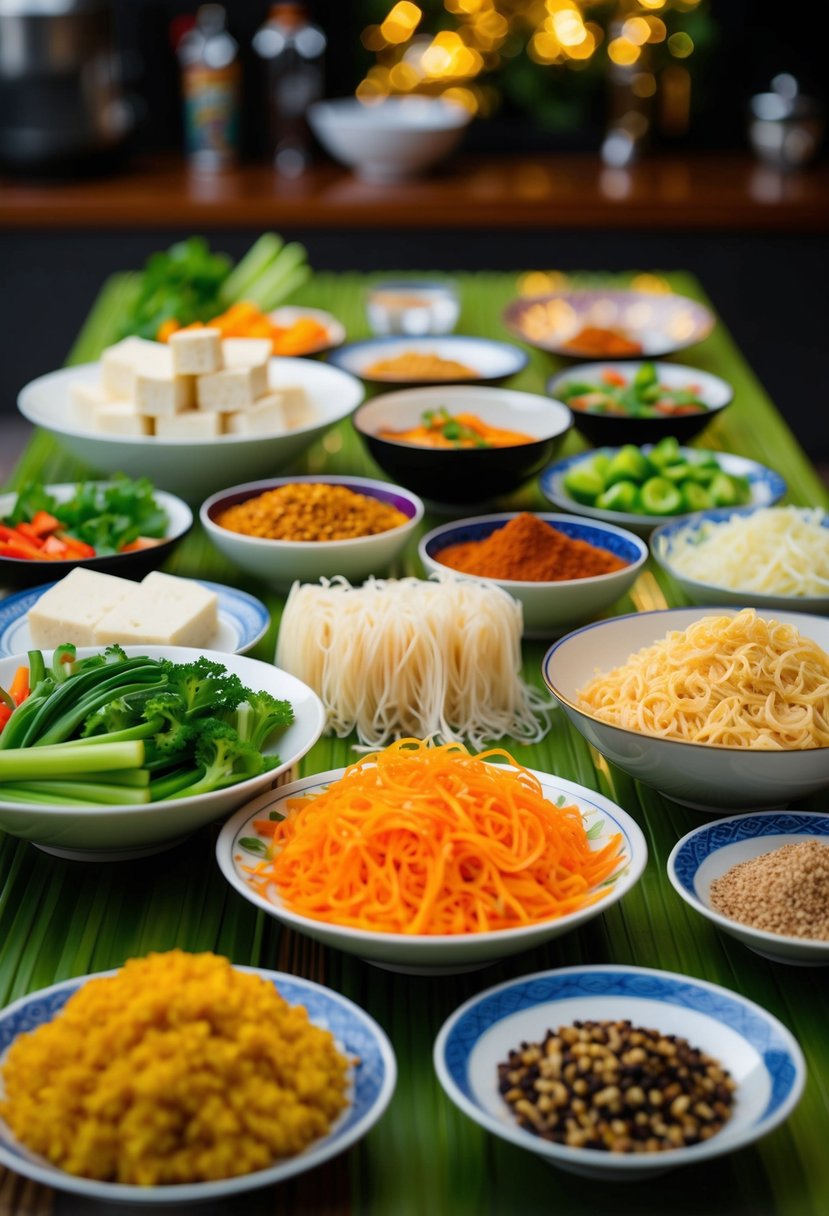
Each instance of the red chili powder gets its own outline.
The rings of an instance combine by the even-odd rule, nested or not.
[[[596,576],[622,569],[627,563],[608,551],[580,540],[570,538],[532,514],[522,512],[485,539],[452,545],[439,551],[436,556],[439,562],[460,572],[498,579],[534,582],[562,581]]]

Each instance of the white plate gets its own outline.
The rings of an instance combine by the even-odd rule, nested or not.
[[[149,1187],[96,1181],[71,1175],[22,1147],[5,1124],[0,1120],[0,1162],[9,1169],[45,1185],[92,1200],[145,1205],[210,1202],[274,1184],[314,1168],[353,1145],[379,1120],[391,1099],[396,1083],[396,1059],[388,1038],[376,1022],[357,1005],[328,988],[296,976],[250,967],[237,967],[241,972],[256,974],[272,982],[290,1005],[304,1004],[311,1022],[331,1031],[340,1050],[359,1061],[351,1071],[350,1104],[325,1136],[312,1143],[304,1152],[256,1172],[219,1181]],[[4,1055],[18,1034],[28,1032],[53,1019],[73,993],[99,974],[71,979],[21,998],[0,1013],[0,1054]]]
[[[207,645],[208,649],[230,653],[245,654],[259,642],[268,630],[271,614],[262,602],[246,592],[204,580],[192,580],[218,595],[218,631]],[[0,602],[0,657],[22,654],[33,648],[27,617],[28,612],[45,592],[55,584],[47,584],[14,594]]]

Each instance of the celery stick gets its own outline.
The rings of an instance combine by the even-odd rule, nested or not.
[[[113,770],[140,768],[144,762],[145,748],[142,740],[117,743],[103,743],[75,748],[69,747],[43,747],[10,749],[0,753],[0,783],[19,781],[58,779],[70,774],[95,773]]]
[[[293,272],[307,263],[307,251],[301,244],[294,242],[284,247],[279,256],[247,291],[246,298],[258,306],[264,311],[268,311],[276,306],[285,296],[284,285]]]
[[[151,799],[149,789],[139,789],[93,782],[53,781],[13,783],[0,788],[0,797],[5,799],[9,793],[40,795],[48,796],[51,804],[52,799],[62,800],[66,798],[72,803],[111,805],[140,805],[149,803]]]
[[[240,260],[224,281],[218,294],[223,303],[229,304],[246,298],[249,290],[279,254],[283,246],[282,238],[274,233],[264,233]]]
[[[149,769],[145,768],[118,771],[114,770],[108,770],[95,773],[96,782],[106,785],[143,789],[149,787],[151,775]],[[87,781],[89,775],[85,772],[76,774],[66,774],[59,779],[64,783],[82,783]]]

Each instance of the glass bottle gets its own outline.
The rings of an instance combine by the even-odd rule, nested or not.
[[[322,30],[310,22],[306,5],[299,3],[276,3],[271,6],[268,18],[254,36],[253,48],[264,64],[268,125],[268,152],[277,171],[288,177],[298,176],[305,170],[311,159],[311,139],[305,118],[307,108],[323,94],[326,39]]]
[[[225,9],[220,4],[204,4],[197,10],[195,23],[179,42],[177,52],[181,66],[184,109],[185,150],[188,160],[195,169],[204,172],[215,172],[230,168],[238,162],[240,134],[240,89],[241,77],[237,43],[227,30]]]

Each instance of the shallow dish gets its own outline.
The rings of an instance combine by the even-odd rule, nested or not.
[[[262,602],[244,591],[205,580],[193,580],[218,595],[218,629],[209,646],[212,650],[230,653],[245,654],[255,646],[266,633],[270,623],[270,613]],[[0,656],[19,655],[33,648],[33,644],[26,615],[41,596],[55,584],[49,583],[8,597],[0,602]]]
[[[700,401],[706,404],[709,409],[697,413],[646,418],[620,415],[591,413],[571,407],[576,428],[595,446],[655,443],[665,436],[674,436],[683,444],[699,433],[731,403],[734,393],[732,386],[717,376],[703,370],[672,363],[655,363],[655,368],[659,383],[673,389],[680,389],[692,384]],[[602,373],[610,371],[621,375],[632,381],[644,361],[604,361],[579,364],[552,376],[547,383],[547,392],[556,399],[565,400],[560,393],[566,385],[577,382],[596,383],[601,381]]]
[[[559,449],[572,422],[571,412],[562,404],[542,395],[507,389],[457,386],[415,388],[376,396],[357,411],[352,421],[372,457],[391,478],[432,502],[458,504],[486,502],[511,491],[538,472]],[[480,449],[443,449],[424,447],[382,437],[377,433],[384,429],[402,430],[419,424],[425,410],[444,408],[451,414],[472,412],[485,423],[533,436],[534,442],[507,447]]]
[[[732,812],[741,808],[778,806],[829,788],[829,748],[771,751],[715,746],[656,737],[608,724],[578,708],[578,692],[598,670],[607,671],[625,663],[633,653],[663,638],[669,631],[685,629],[713,611],[723,615],[734,615],[734,609],[727,607],[705,610],[698,607],[639,613],[617,617],[582,627],[552,645],[541,666],[545,681],[575,728],[606,757],[626,772],[678,802],[712,814]],[[829,651],[829,619],[791,612],[775,613],[775,619],[795,626],[803,636]]]
[[[253,827],[254,820],[277,815],[287,799],[320,790],[342,776],[345,770],[341,768],[312,776],[270,792],[240,810],[222,829],[217,844],[217,859],[224,876],[237,891],[256,906],[283,923],[319,941],[387,969],[416,974],[438,974],[475,969],[542,944],[594,918],[622,898],[638,882],[647,860],[647,847],[639,826],[620,808],[601,795],[582,786],[551,775],[537,772],[547,800],[577,804],[598,850],[615,831],[622,834],[624,858],[616,872],[613,887],[605,899],[574,913],[530,927],[463,935],[405,935],[365,931],[320,922],[287,910],[274,890],[266,899],[251,888],[246,880],[245,867],[255,865],[261,856],[246,849],[243,841],[257,835]]]
[[[336,368],[307,358],[272,358],[269,368],[270,388],[294,385],[304,387],[313,416],[311,423],[274,436],[224,435],[215,440],[161,439],[155,436],[105,436],[82,428],[71,421],[70,385],[100,382],[100,364],[92,363],[70,367],[40,377],[23,388],[18,398],[18,410],[31,422],[56,436],[63,448],[93,468],[118,469],[131,476],[151,475],[155,483],[182,495],[188,501],[198,500],[230,481],[272,472],[292,460],[331,425],[349,415],[365,395],[359,381]]]
[[[673,540],[680,529],[691,528],[696,532],[708,521],[725,521],[736,515],[752,515],[758,506],[747,506],[742,508],[724,508],[708,510],[663,524],[652,533],[650,544],[654,560],[673,580],[685,596],[694,604],[724,604],[739,607],[752,606],[764,612],[774,612],[792,609],[809,613],[829,614],[829,594],[814,596],[779,595],[748,590],[742,591],[702,582],[676,570],[671,560]],[[821,525],[827,530],[827,543],[829,546],[829,514]]]
[[[689,515],[665,516],[634,514],[607,510],[581,504],[566,491],[563,482],[568,471],[581,462],[591,460],[596,452],[583,452],[559,461],[545,469],[539,477],[539,485],[546,498],[560,509],[590,518],[611,522],[646,537],[657,527],[663,524],[688,519]],[[778,473],[756,462],[731,453],[717,451],[712,453],[717,459],[723,471],[729,474],[746,478],[750,486],[752,500],[749,506],[755,507],[775,505],[786,492],[786,482]],[[701,453],[702,449],[680,448],[681,455],[692,460]],[[646,452],[650,445],[644,445]]]
[[[634,535],[611,525],[586,523],[565,515],[535,512],[536,516],[566,536],[610,551],[629,564],[620,570],[597,576],[553,582],[535,582],[490,578],[454,571],[456,576],[497,584],[522,603],[525,637],[546,637],[558,635],[574,625],[601,613],[629,590],[648,556],[648,546]],[[428,572],[444,573],[451,568],[440,562],[439,554],[445,547],[470,541],[481,541],[516,517],[516,512],[487,515],[446,524],[427,533],[419,544],[419,556]]]
[[[790,1032],[763,1008],[725,988],[684,975],[632,966],[602,965],[569,967],[514,979],[471,998],[446,1020],[435,1041],[434,1063],[438,1078],[450,1100],[466,1115],[498,1137],[538,1155],[566,1172],[608,1181],[638,1180],[676,1167],[707,1161],[755,1142],[788,1117],[801,1097],[806,1071],[802,1052]],[[674,1150],[633,1155],[557,1145],[521,1128],[498,1092],[497,1067],[521,1041],[542,1041],[548,1029],[582,1020],[629,1019],[632,1023],[683,1037],[724,1064],[738,1085],[732,1117],[722,1130],[704,1142]]]
[[[446,157],[458,143],[472,116],[468,110],[437,98],[419,97],[389,97],[372,104],[365,104],[353,97],[314,102],[307,110],[307,118],[315,135],[329,155],[353,170],[357,176],[367,181],[384,183],[405,180],[424,171]]]
[[[169,522],[166,536],[150,547],[132,552],[98,556],[84,560],[44,561],[0,557],[0,586],[30,586],[46,579],[57,581],[77,566],[118,576],[140,580],[146,574],[162,565],[192,528],[193,514],[185,502],[173,495],[160,490],[154,490],[154,497],[167,514]],[[64,502],[74,495],[77,483],[58,483],[44,486],[45,490],[59,502]],[[18,494],[11,492],[0,495],[0,520],[4,519],[12,510]]]
[[[271,784],[305,754],[321,735],[325,720],[324,707],[314,692],[299,680],[268,663],[216,651],[152,645],[123,647],[127,654],[163,658],[182,663],[190,662],[202,655],[225,666],[251,688],[265,690],[278,699],[290,700],[296,720],[263,751],[281,757],[278,767],[226,789],[203,795],[179,798],[160,809],[159,803],[133,806],[105,806],[85,807],[31,804],[23,805],[4,802],[0,792],[0,830],[27,840],[46,851],[60,856],[84,860],[107,861],[135,858],[168,848],[200,827],[226,815]],[[0,686],[7,687],[18,667],[27,663],[26,654],[0,659]],[[78,648],[78,658],[101,652],[101,648]]]
[[[402,551],[425,513],[421,500],[402,488],[368,478],[313,474],[252,482],[222,491],[206,500],[199,511],[202,524],[215,547],[240,567],[278,589],[288,589],[295,580],[307,582],[340,574],[357,583],[371,574],[380,574]],[[247,536],[227,529],[217,522],[218,516],[229,507],[280,486],[302,483],[338,485],[395,507],[407,517],[407,522],[387,531],[367,536],[337,541],[287,541]]]
[[[267,315],[276,326],[290,326],[304,318],[314,319],[327,330],[327,337],[298,357],[307,357],[321,354],[341,345],[345,341],[346,333],[345,326],[331,313],[325,310],[294,305],[278,307]]]
[[[674,847],[668,859],[667,872],[671,884],[686,903],[722,931],[732,936],[757,954],[776,962],[807,966],[829,965],[829,940],[807,939],[760,930],[725,916],[714,908],[710,899],[710,884],[736,865],[789,844],[795,844],[811,838],[818,838],[829,845],[829,814],[781,811],[768,811],[735,816],[702,826],[685,835]]]
[[[451,334],[439,336],[384,336],[347,344],[329,356],[328,362],[371,385],[396,388],[445,384],[451,387],[460,384],[497,384],[517,374],[527,365],[529,356],[519,348],[509,343],[483,338]],[[411,376],[373,373],[367,370],[377,362],[412,352],[457,361],[475,372],[467,377],[442,379],[439,374],[415,379]]]
[[[537,348],[574,359],[584,359],[589,352],[569,349],[565,344],[586,326],[620,330],[629,338],[641,344],[641,350],[630,355],[634,359],[662,357],[704,340],[714,328],[715,318],[706,307],[694,300],[670,293],[660,294],[609,288],[605,290],[566,291],[516,299],[506,309],[502,317],[506,328],[516,336]]]
[[[312,1143],[305,1151],[261,1171],[219,1181],[146,1187],[92,1180],[69,1174],[28,1151],[18,1142],[4,1122],[0,1121],[0,1165],[46,1186],[97,1201],[155,1206],[181,1203],[212,1202],[280,1182],[322,1164],[357,1142],[381,1118],[395,1090],[397,1061],[388,1038],[375,1020],[352,1002],[328,988],[293,975],[250,967],[237,967],[239,971],[257,975],[273,983],[290,1005],[304,1004],[313,1023],[331,1031],[340,1050],[359,1061],[352,1071],[351,1102],[327,1135]],[[111,971],[68,980],[28,995],[0,1011],[0,1055],[4,1056],[15,1038],[53,1019],[69,998],[89,980],[116,973]]]

